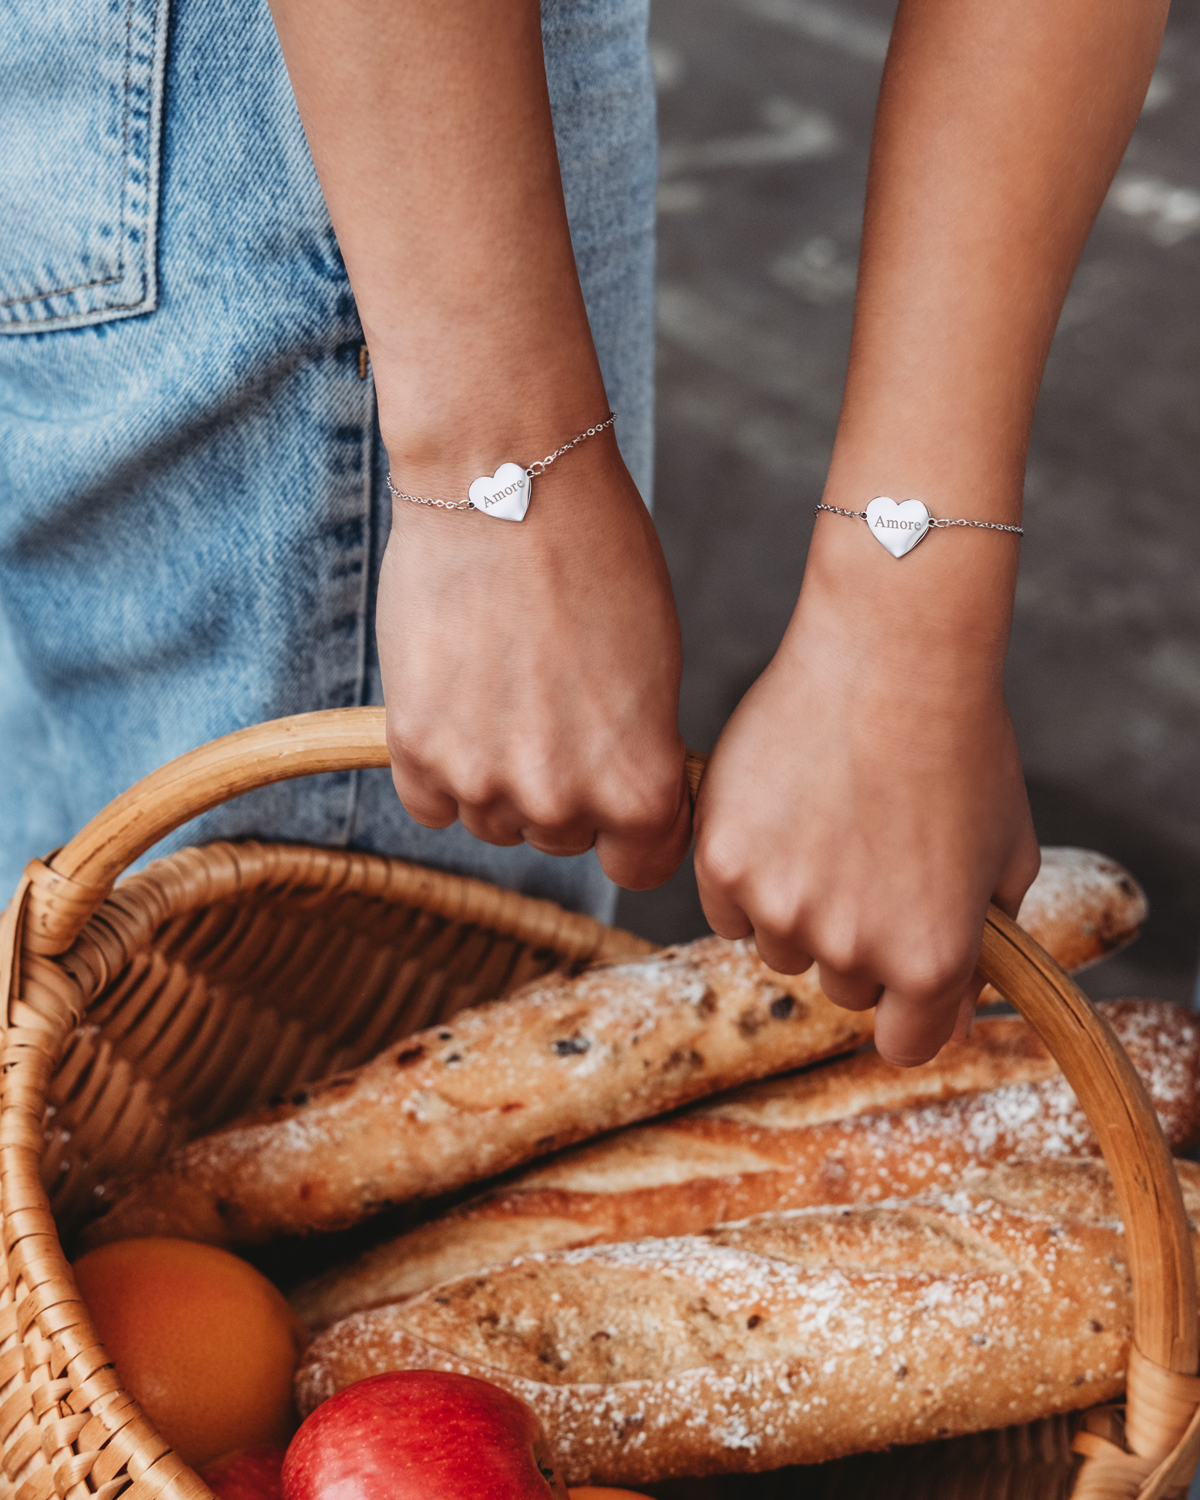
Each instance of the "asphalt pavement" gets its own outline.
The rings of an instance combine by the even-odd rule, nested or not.
[[[1025,538],[1007,685],[1041,841],[1097,848],[1123,861],[1149,891],[1153,913],[1140,943],[1087,976],[1093,995],[1142,994],[1185,1000],[1192,992],[1200,947],[1200,511],[1194,475],[1200,459],[1200,0],[1177,0],[1143,117],[1087,247],[1059,327],[1037,415],[1027,480]],[[653,0],[652,31],[661,116],[657,517],[680,606],[686,655],[680,720],[689,745],[707,751],[736,702],[772,656],[794,603],[834,434],[848,345],[872,117],[893,7],[884,0]],[[706,932],[689,864],[661,891],[622,896],[617,920],[663,942]]]

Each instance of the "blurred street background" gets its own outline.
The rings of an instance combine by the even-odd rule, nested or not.
[[[1200,951],[1200,456],[1200,0],[1176,0],[1162,56],[1134,139],[1090,241],[1059,327],[1038,412],[1029,467],[1022,569],[1007,683],[1041,842],[1095,847],[1123,861],[1148,890],[1153,913],[1140,943],[1086,977],[1090,993],[1190,997]],[[682,725],[689,746],[709,751],[727,715],[773,654],[793,605],[833,440],[849,339],[862,205],[874,105],[893,5],[881,0],[652,0],[652,31],[661,110],[657,519],[673,575],[685,640]],[[666,888],[622,897],[617,921],[651,937],[673,941],[706,932],[689,863]]]

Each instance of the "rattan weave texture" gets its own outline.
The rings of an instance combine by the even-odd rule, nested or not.
[[[102,905],[58,962],[25,954],[27,996],[80,1024],[69,1026],[57,1067],[48,1072],[40,1173],[61,1233],[68,1234],[93,1208],[106,1180],[151,1163],[176,1144],[274,1096],[360,1063],[404,1035],[554,969],[647,953],[654,945],[578,914],[476,881],[381,857],[297,846],[245,843],[184,850],[128,878]],[[5,1444],[0,1489],[17,1500],[110,1499],[129,1486],[132,1500],[159,1493],[208,1494],[147,1423],[57,1287],[54,1306],[21,1276],[14,1286],[0,1280],[0,1440]],[[37,1311],[50,1318],[61,1338],[48,1337],[29,1319]],[[22,1216],[6,1216],[6,1245]],[[41,1031],[43,1015],[23,1017]]]
[[[0,1283],[0,1500],[203,1500],[210,1492],[169,1448],[123,1389],[74,1286],[59,1233],[82,1216],[107,1176],[151,1159],[172,1143],[251,1104],[353,1063],[415,1027],[553,967],[647,951],[650,945],[554,907],[470,881],[367,856],[279,846],[223,845],[184,852],[109,891],[116,876],[164,834],[232,795],[291,776],[388,763],[382,710],[358,709],[308,715],[240,732],[181,758],[122,795],[49,862],[33,861],[0,922],[0,992],[5,1000],[0,1180],[6,1277]],[[1010,920],[994,909],[988,915],[979,967],[1037,1028],[1079,1096],[1100,1141],[1122,1206],[1135,1299],[1135,1341],[1129,1381],[1127,1437],[1134,1452],[1091,1432],[1072,1493],[1076,1500],[1159,1500],[1186,1490],[1200,1447],[1195,1271],[1179,1185],[1145,1092],[1110,1030],[1057,965]],[[956,1498],[967,1490],[903,1488],[903,1495]],[[978,1489],[981,1496],[1016,1500],[1017,1490]]]
[[[1080,1419],[1075,1415],[882,1453],[864,1454],[804,1469],[784,1469],[774,1474],[722,1481],[719,1500],[1066,1500],[1079,1462],[1071,1447]]]
[[[109,981],[95,998],[81,993],[87,1021],[74,1030],[52,1080],[43,1179],[61,1230],[68,1232],[93,1209],[106,1179],[144,1169],[178,1144],[263,1102],[365,1061],[396,1040],[482,999],[500,995],[553,968],[645,953],[652,944],[556,906],[396,860],[299,846],[225,843],[180,852],[122,883],[74,947],[76,958],[94,941],[102,941]]]

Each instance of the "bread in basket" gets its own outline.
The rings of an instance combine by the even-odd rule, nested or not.
[[[351,709],[300,716],[229,735],[164,767],[117,799],[48,862],[32,861],[0,924],[0,979],[6,1002],[0,1165],[6,1284],[0,1283],[0,1441],[6,1485],[17,1500],[206,1497],[208,1489],[168,1446],[121,1386],[74,1286],[43,1174],[50,1165],[65,1225],[76,1221],[99,1177],[152,1159],[168,1145],[270,1093],[359,1060],[409,1029],[551,967],[648,950],[646,943],[545,903],[372,856],[251,845],[185,852],[112,891],[120,874],[164,835],[212,806],[259,786],[294,776],[388,764],[382,709]],[[1015,923],[991,909],[979,969],[1031,1021],[1075,1089],[1102,1146],[1123,1211],[1135,1297],[1135,1347],[1129,1368],[1123,1445],[1094,1431],[1075,1439],[1085,1456],[1073,1495],[1154,1500],[1184,1492],[1200,1455],[1196,1280],[1180,1189],[1154,1113],[1124,1052],[1078,988]],[[62,1102],[47,1153],[47,1107]],[[86,1018],[91,1045],[78,1045],[77,1029]],[[246,1008],[250,994],[267,998],[254,1014]]]

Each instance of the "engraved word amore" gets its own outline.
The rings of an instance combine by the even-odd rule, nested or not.
[[[488,515],[510,520],[522,521],[528,509],[531,489],[531,482],[523,467],[507,461],[499,466],[492,477],[483,476],[473,481],[467,494],[475,507]]]
[[[866,507],[865,515],[872,534],[892,556],[899,558],[911,551],[923,538],[929,529],[930,513],[923,503],[914,499],[908,499],[898,504],[890,498],[881,496],[871,500]]]

